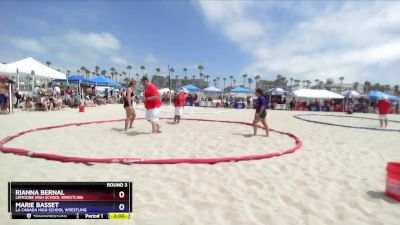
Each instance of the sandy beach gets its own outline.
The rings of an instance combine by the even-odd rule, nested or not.
[[[0,190],[6,194],[8,181],[132,181],[134,186],[133,217],[128,223],[135,224],[292,224],[348,224],[395,225],[399,224],[400,203],[384,196],[386,172],[386,163],[390,161],[400,161],[400,152],[398,147],[399,133],[341,128],[305,122],[292,117],[297,112],[269,110],[267,118],[272,129],[292,132],[300,137],[305,144],[302,149],[292,154],[261,160],[214,164],[140,165],[64,163],[9,154],[0,154],[1,183]],[[133,157],[154,158],[234,156],[265,153],[289,148],[295,145],[294,141],[285,135],[274,133],[268,139],[260,129],[258,137],[250,137],[252,127],[239,125],[186,121],[176,126],[167,121],[162,121],[163,134],[157,135],[150,134],[150,125],[144,120],[136,121],[133,130],[126,133],[122,131],[122,122],[57,129],[29,134],[7,144],[6,146],[20,147],[40,152],[46,152],[74,156],[103,157]],[[87,108],[86,113],[78,113],[76,109],[66,109],[60,112],[17,112],[12,116],[0,115],[0,136],[4,137],[22,130],[58,124],[123,118],[124,114],[121,104]],[[201,108],[188,108],[183,117],[242,121],[251,122],[254,110],[224,110]],[[0,214],[0,224],[42,224],[43,221],[10,220],[7,211],[7,195],[3,194],[0,198],[1,203]],[[163,107],[161,117],[172,116],[171,108]],[[77,224],[96,224],[98,221],[73,221]],[[355,119],[346,119],[345,124],[353,122],[359,125],[362,121]],[[70,222],[52,220],[51,224],[70,224]],[[143,117],[144,113],[140,105],[137,110],[138,117]],[[341,118],[329,118],[329,122],[341,122]],[[392,114],[391,119],[400,121],[400,116]],[[361,114],[359,116],[376,117],[372,114]],[[111,221],[101,221],[107,224]]]

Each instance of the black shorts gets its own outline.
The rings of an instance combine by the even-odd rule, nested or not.
[[[259,112],[260,117],[262,118],[266,118],[267,113],[265,108],[264,110],[263,108],[263,111]]]
[[[124,101],[124,108],[130,107],[129,106],[129,105],[128,101]],[[131,107],[133,104],[133,100],[131,103]]]

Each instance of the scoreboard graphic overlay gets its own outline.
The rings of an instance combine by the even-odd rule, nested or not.
[[[133,208],[132,201],[132,182],[8,182],[8,211],[11,215],[11,219],[129,219]]]

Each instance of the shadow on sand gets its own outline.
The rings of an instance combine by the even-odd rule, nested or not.
[[[244,137],[249,138],[254,136],[251,134],[245,134],[237,133],[233,133],[233,135],[243,136]]]
[[[123,128],[111,128],[111,130],[121,132],[125,131],[124,130]]]
[[[129,136],[134,136],[147,134],[148,135],[152,133],[149,133],[144,132],[132,131],[128,131],[126,134]]]
[[[371,198],[376,199],[380,199],[388,203],[396,204],[400,204],[400,202],[385,195],[384,192],[368,191],[367,193]]]

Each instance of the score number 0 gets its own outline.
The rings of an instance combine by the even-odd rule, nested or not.
[[[124,191],[120,191],[118,195],[119,195],[119,199],[120,197],[121,199],[125,197],[125,195]],[[123,211],[125,207],[124,204],[119,204],[119,210]]]

